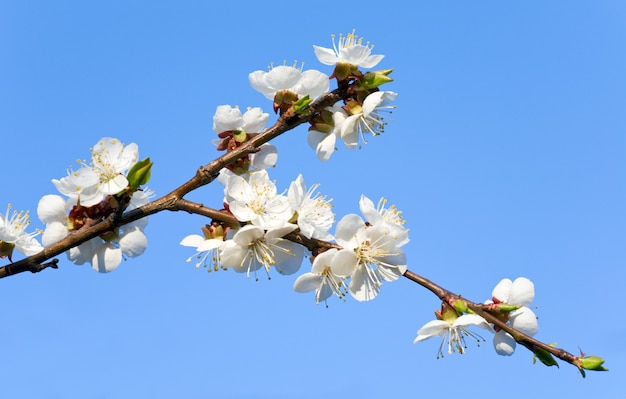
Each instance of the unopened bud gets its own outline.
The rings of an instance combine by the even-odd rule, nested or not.
[[[394,80],[388,76],[394,69],[388,69],[386,70],[382,70],[378,71],[368,72],[364,74],[363,78],[360,79],[360,86],[368,89],[372,89],[377,88],[383,84],[388,83]]]
[[[605,360],[597,356],[586,356],[579,359],[579,364],[583,369],[599,371],[607,371],[609,370],[602,366]]]

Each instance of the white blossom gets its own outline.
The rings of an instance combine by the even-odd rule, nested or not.
[[[453,321],[436,319],[427,323],[418,330],[414,343],[417,343],[438,336],[442,337],[438,352],[437,358],[443,357],[443,348],[447,341],[448,355],[456,352],[463,354],[466,348],[465,337],[470,337],[479,342],[482,338],[468,329],[471,326],[479,327],[487,330],[491,330],[490,325],[480,316],[473,314],[464,314],[454,319]]]
[[[250,222],[255,225],[266,229],[273,227],[281,226],[289,221],[293,214],[293,211],[290,206],[288,197],[283,195],[278,194],[275,184],[269,179],[269,175],[264,169],[250,174],[248,181],[241,176],[235,175],[230,176],[224,191],[225,195],[225,200],[234,216],[240,221],[245,222]]]
[[[384,129],[387,124],[382,113],[384,111],[388,112],[396,107],[388,104],[395,100],[397,96],[396,92],[386,91],[379,91],[369,94],[365,99],[361,107],[357,107],[356,111],[345,119],[340,128],[340,135],[348,148],[353,148],[358,146],[360,136],[364,143],[367,144],[365,137],[365,133],[376,136],[384,132]]]
[[[504,303],[512,305],[520,306],[520,308],[510,312],[508,316],[508,323],[514,328],[530,336],[534,336],[538,331],[537,317],[531,309],[527,307],[534,300],[534,284],[528,279],[524,277],[520,277],[513,281],[507,278],[503,279],[497,284],[492,293],[492,298],[494,303]],[[512,355],[515,351],[516,345],[514,338],[503,330],[498,330],[494,336],[493,343],[495,350],[499,355],[508,356]]]
[[[307,192],[303,177],[301,174],[291,184],[288,191],[288,199],[291,207],[297,216],[297,223],[301,233],[308,238],[313,238],[328,241],[332,240],[333,236],[328,232],[334,223],[334,216],[330,202],[326,197],[314,192],[319,186],[319,184],[312,185]]]
[[[312,264],[311,272],[305,273],[298,277],[294,284],[294,291],[302,293],[315,291],[315,297],[316,303],[324,301],[333,294],[343,300],[348,290],[345,281],[353,271],[354,267],[350,263],[333,261],[338,250],[335,248],[330,248],[315,257]]]
[[[307,70],[303,72],[298,68],[291,66],[282,65],[271,68],[268,72],[260,70],[255,71],[249,74],[249,81],[253,88],[265,96],[268,100],[274,100],[277,92],[282,91],[290,91],[297,94],[300,98],[308,95],[313,100],[329,90],[330,85],[328,76],[317,70]]]
[[[222,266],[231,268],[240,273],[246,273],[248,277],[263,267],[268,275],[272,266],[281,274],[287,275],[292,274],[299,270],[304,256],[304,248],[299,245],[281,237],[295,230],[296,225],[284,225],[280,227],[271,228],[266,231],[262,228],[252,225],[246,225],[235,233],[232,240],[228,240],[221,250],[220,257]]]
[[[333,42],[333,49],[327,48],[314,45],[314,52],[320,62],[326,65],[334,65],[338,63],[346,63],[365,68],[371,68],[377,65],[384,57],[384,55],[372,55],[371,52],[373,46],[368,43],[363,44],[363,39],[359,37],[353,32],[344,36],[340,34],[337,45],[335,42],[335,35],[332,36]]]
[[[345,262],[354,268],[349,286],[349,291],[354,298],[360,301],[367,301],[375,298],[378,294],[383,281],[391,282],[396,280],[407,270],[405,254],[398,244],[398,240],[383,226],[369,226],[357,215],[351,214],[343,217],[337,226],[335,235],[337,243],[343,248],[335,255],[337,262]]]
[[[28,233],[24,230],[30,225],[30,216],[28,211],[12,211],[12,207],[9,203],[5,216],[0,214],[0,257],[8,257],[11,261],[13,249],[17,249],[21,253],[27,256],[33,255],[41,251],[43,247],[35,238],[41,231],[36,231],[32,233]]]
[[[76,171],[71,170],[66,177],[59,180],[53,179],[53,183],[59,192],[69,197],[79,199],[82,206],[91,206],[99,203],[108,195],[114,195],[119,193],[127,187],[129,183],[125,175],[128,171],[138,160],[138,147],[134,142],[126,146],[115,138],[105,137],[98,141],[91,151],[92,155],[91,163],[81,162],[82,167]]]

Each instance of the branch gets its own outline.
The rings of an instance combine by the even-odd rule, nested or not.
[[[210,183],[218,176],[220,170],[248,154],[256,152],[260,146],[296,127],[309,121],[324,108],[344,99],[348,96],[349,87],[333,90],[312,102],[300,112],[296,113],[290,110],[281,115],[272,127],[255,136],[238,148],[221,156],[209,163],[199,168],[193,177],[171,192],[145,205],[127,212],[120,216],[113,215],[86,228],[74,231],[65,238],[53,244],[36,254],[0,268],[0,279],[28,271],[38,272],[49,267],[57,268],[56,262],[52,265],[44,262],[108,231],[156,213],[166,210],[174,211],[181,210],[190,211],[190,203],[181,201],[184,196],[194,190]],[[294,235],[293,239],[302,239]]]
[[[540,350],[545,351],[562,360],[575,366],[582,372],[581,361],[581,357],[572,354],[564,350],[542,342],[514,328],[505,322],[501,320],[486,310],[486,305],[475,303],[452,292],[421,276],[407,269],[403,276],[427,289],[436,295],[442,301],[454,308],[455,303],[461,300],[465,303],[470,310],[498,328],[507,332],[519,343],[535,354]]]

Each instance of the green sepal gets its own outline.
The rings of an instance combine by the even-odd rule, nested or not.
[[[496,304],[497,309],[501,312],[510,312],[516,310],[520,308],[520,306],[503,303],[498,303],[500,304]]]
[[[151,168],[153,164],[149,158],[146,158],[136,163],[135,163],[128,173],[127,178],[129,182],[130,190],[131,193],[136,191],[140,186],[145,184],[149,181],[151,173]]]
[[[462,300],[459,299],[454,301],[454,309],[460,314],[467,313],[468,309],[467,303],[463,300]]]
[[[549,366],[555,366],[559,367],[558,363],[557,362],[554,358],[551,353],[546,350],[540,348],[535,351],[534,352],[533,363],[535,363],[538,358],[544,365]]]

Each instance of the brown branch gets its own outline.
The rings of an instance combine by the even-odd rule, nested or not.
[[[300,113],[295,113],[290,110],[280,116],[274,125],[236,149],[221,156],[209,163],[200,167],[192,178],[168,194],[143,206],[124,213],[122,216],[114,215],[87,228],[75,231],[63,239],[53,244],[36,254],[5,266],[0,267],[0,279],[28,271],[38,272],[53,265],[43,266],[44,262],[106,232],[134,221],[165,210],[173,211],[189,209],[183,209],[188,203],[179,204],[185,194],[210,183],[218,176],[220,170],[248,154],[256,152],[259,146],[300,125],[309,121],[317,112],[347,97],[347,89],[336,89],[314,101]]]

